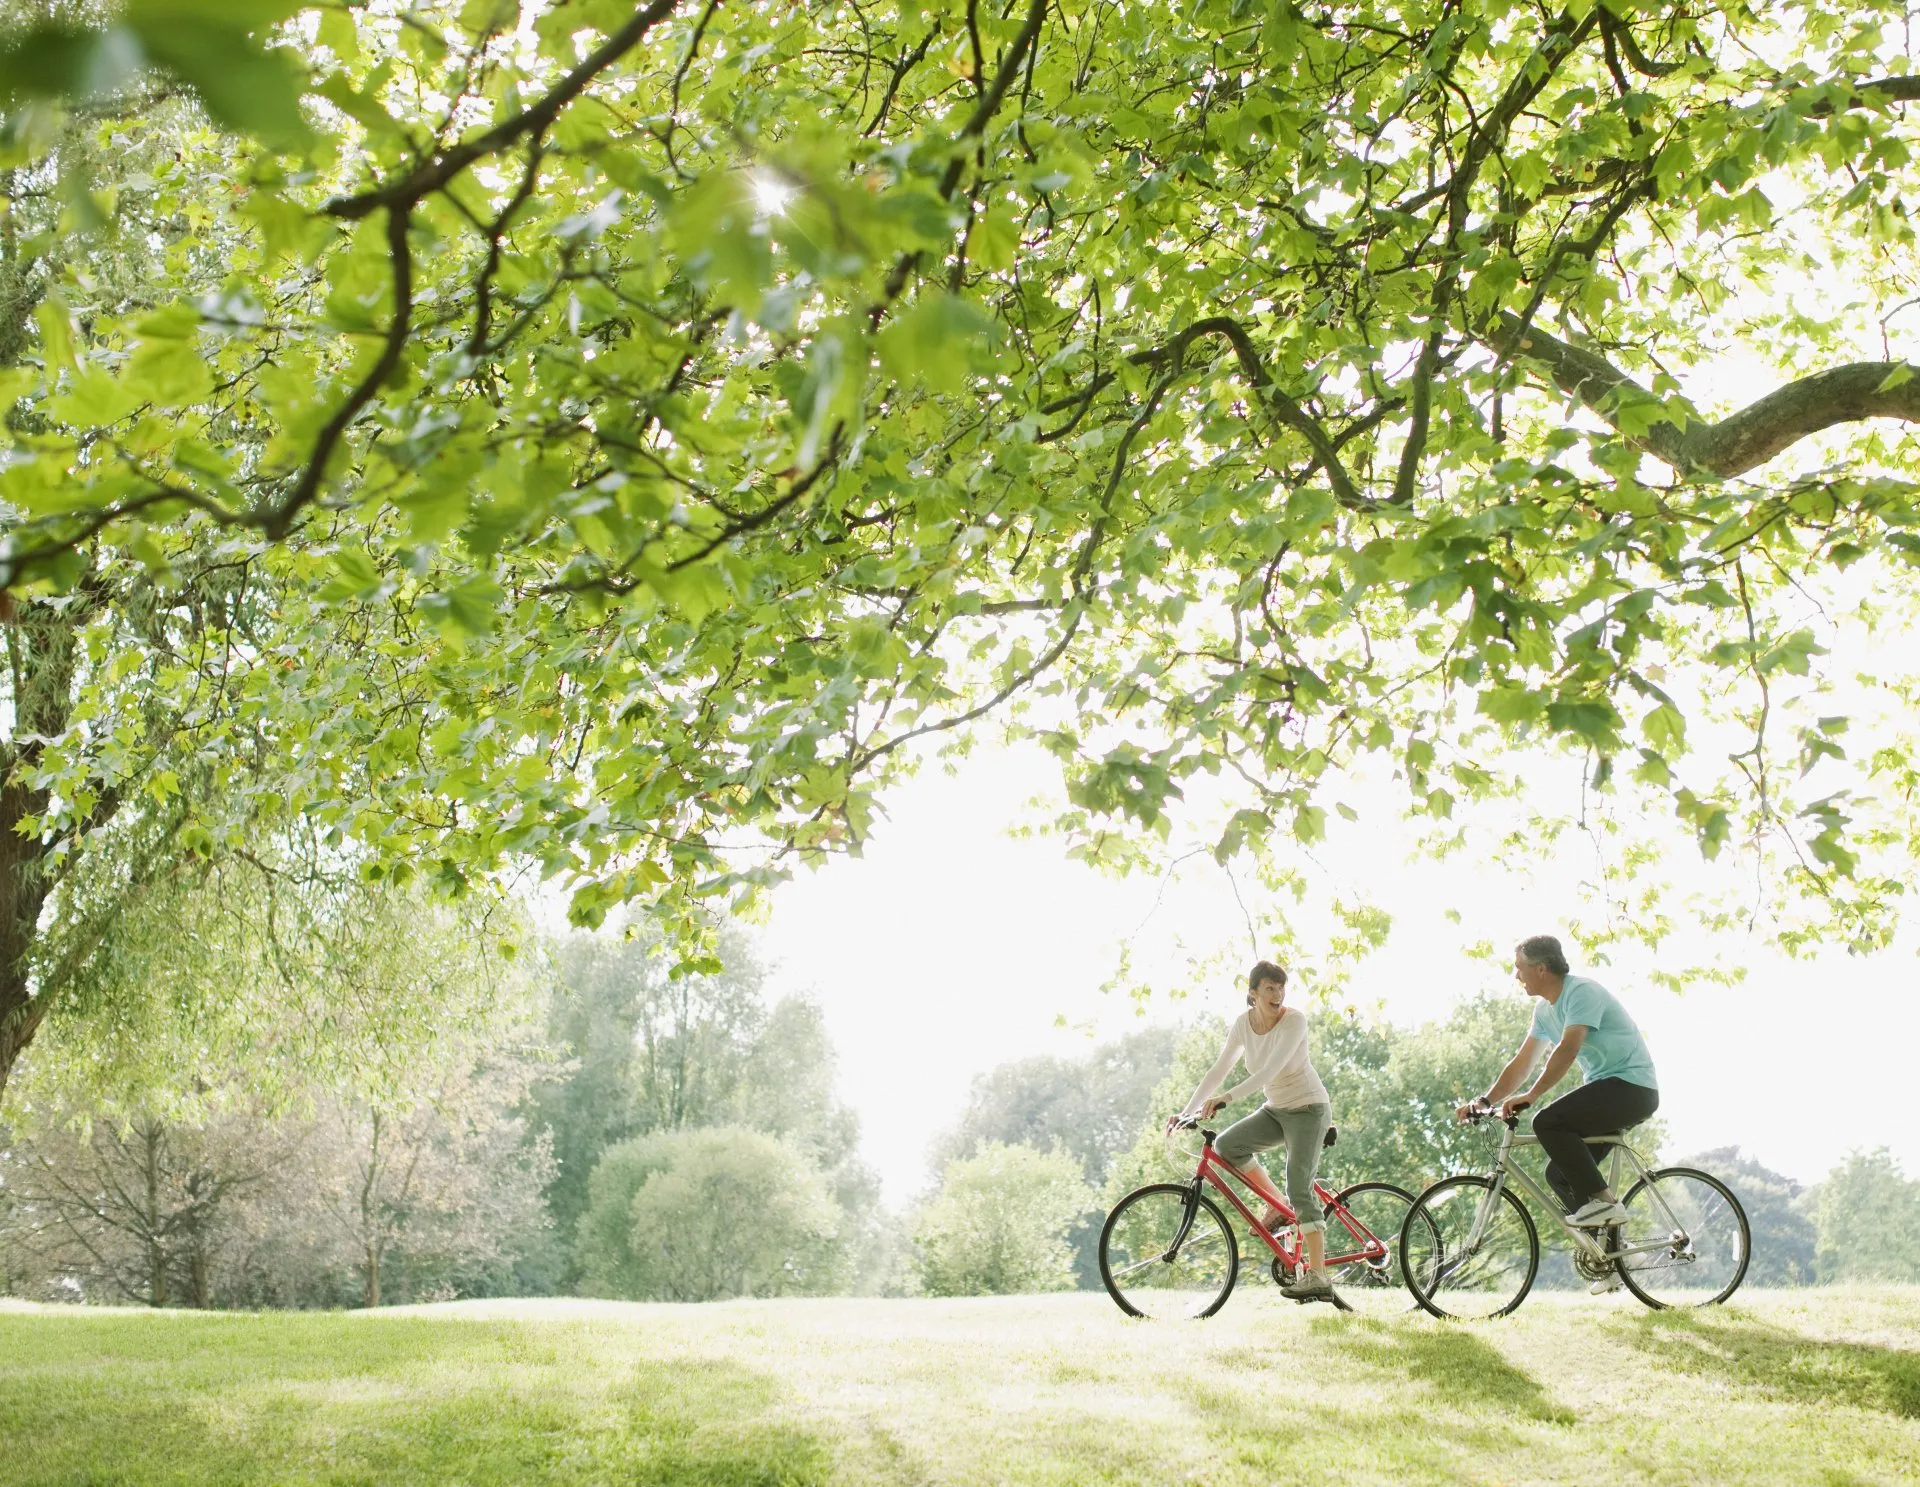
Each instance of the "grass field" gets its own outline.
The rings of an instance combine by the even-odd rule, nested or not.
[[[0,1309],[0,1482],[7,1484],[564,1484],[974,1484],[1609,1483],[1908,1483],[1920,1481],[1920,1290],[1757,1293],[1713,1314],[1651,1316],[1629,1301],[1535,1295],[1512,1320],[1467,1326],[1416,1319],[1357,1319],[1285,1303],[1266,1287],[1245,1290],[1213,1321],[1173,1326],[1124,1321],[1102,1295],[930,1301],[745,1302],[701,1307],[552,1302],[471,1303],[369,1314],[220,1315],[19,1308]]]

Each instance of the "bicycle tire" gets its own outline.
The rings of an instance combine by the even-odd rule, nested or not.
[[[1621,1202],[1640,1224],[1653,1219],[1647,1203],[1636,1213],[1635,1200],[1644,1198],[1657,1183],[1668,1182],[1667,1201],[1683,1208],[1693,1206],[1676,1199],[1671,1190],[1683,1184],[1695,1184],[1722,1200],[1732,1221],[1731,1236],[1716,1229],[1714,1248],[1732,1274],[1723,1285],[1708,1284],[1689,1290],[1674,1286],[1655,1287],[1654,1277],[1668,1275],[1683,1276],[1689,1272],[1652,1263],[1656,1257],[1629,1257],[1615,1261],[1615,1269],[1629,1291],[1652,1310],[1688,1309],[1725,1302],[1742,1283],[1751,1259],[1751,1233],[1749,1221],[1737,1197],[1723,1181],[1697,1168],[1672,1167],[1653,1170],[1634,1183]],[[1626,1241],[1631,1245],[1644,1237],[1636,1233],[1634,1220],[1626,1228]],[[1688,1249],[1693,1250],[1703,1236],[1698,1232],[1691,1234]],[[1725,1253],[1725,1239],[1734,1240],[1733,1254]]]
[[[1500,1189],[1501,1208],[1497,1212],[1517,1222],[1517,1238],[1508,1239],[1502,1229],[1503,1243],[1512,1243],[1524,1258],[1516,1283],[1502,1277],[1492,1295],[1486,1297],[1490,1309],[1459,1304],[1443,1305],[1435,1299],[1451,1294],[1445,1276],[1457,1275],[1478,1250],[1466,1252],[1449,1264],[1447,1250],[1457,1239],[1469,1190],[1481,1193],[1493,1187],[1490,1177],[1462,1174],[1445,1178],[1427,1188],[1413,1204],[1399,1237],[1400,1268],[1409,1291],[1424,1310],[1437,1317],[1468,1320],[1496,1318],[1510,1314],[1527,1297],[1538,1271],[1540,1248],[1537,1229],[1527,1208],[1508,1186]],[[1443,1274],[1429,1277],[1430,1270]]]
[[[1190,1195],[1195,1199],[1194,1230],[1207,1222],[1216,1228],[1219,1252],[1224,1255],[1223,1276],[1217,1283],[1217,1294],[1193,1292],[1198,1309],[1178,1308],[1180,1315],[1199,1320],[1216,1314],[1228,1299],[1237,1281],[1239,1262],[1237,1239],[1221,1209],[1205,1194],[1192,1195],[1191,1184],[1150,1184],[1128,1193],[1116,1204],[1103,1225],[1098,1246],[1099,1271],[1106,1290],[1123,1312],[1132,1317],[1150,1318],[1157,1315],[1138,1306],[1129,1296],[1152,1292],[1160,1288],[1122,1285],[1126,1268],[1153,1258],[1150,1254],[1135,1258],[1123,1228],[1131,1216],[1145,1220],[1148,1250],[1162,1238],[1169,1244],[1173,1235],[1165,1212],[1147,1213],[1150,1203],[1164,1208],[1169,1198],[1183,1208]],[[1183,1244],[1183,1251],[1195,1238],[1191,1230]]]

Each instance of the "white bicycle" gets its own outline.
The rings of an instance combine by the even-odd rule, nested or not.
[[[1514,1158],[1515,1149],[1539,1144],[1534,1136],[1518,1134],[1518,1115],[1502,1119],[1505,1127],[1491,1172],[1456,1174],[1434,1183],[1414,1202],[1400,1234],[1399,1251],[1406,1284],[1421,1307],[1439,1317],[1488,1318],[1508,1315],[1526,1298],[1538,1270],[1540,1243],[1534,1219],[1515,1191],[1525,1192],[1542,1211],[1555,1216],[1572,1243],[1575,1269],[1589,1281],[1615,1274],[1631,1293],[1652,1309],[1689,1308],[1724,1302],[1742,1283],[1750,1258],[1749,1220],[1731,1189],[1709,1173],[1685,1167],[1650,1168],[1619,1133],[1588,1137],[1589,1144],[1610,1147],[1608,1183],[1617,1194],[1624,1176],[1632,1181],[1621,1200],[1628,1214],[1626,1223],[1597,1231],[1569,1225],[1559,1203]],[[1467,1117],[1476,1123],[1494,1116],[1488,1111]]]

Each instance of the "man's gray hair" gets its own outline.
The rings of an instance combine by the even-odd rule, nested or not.
[[[1564,976],[1569,973],[1569,965],[1564,955],[1560,941],[1552,935],[1535,935],[1524,940],[1517,946],[1517,952],[1521,958],[1530,964],[1542,967],[1555,975]]]

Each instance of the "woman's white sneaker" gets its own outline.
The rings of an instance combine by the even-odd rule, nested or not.
[[[1589,1287],[1590,1295],[1599,1296],[1611,1294],[1622,1289],[1622,1281],[1616,1272],[1594,1281]]]
[[[1604,1227],[1626,1223],[1630,1217],[1624,1207],[1616,1201],[1596,1198],[1590,1200],[1580,1208],[1568,1215],[1567,1222],[1575,1227],[1588,1228]]]

